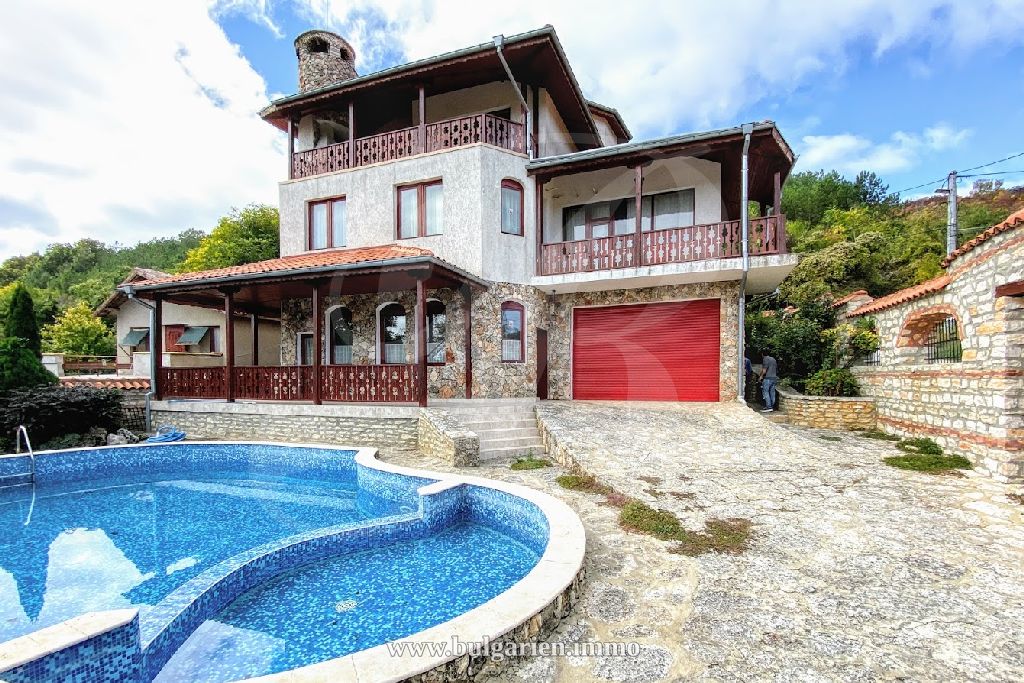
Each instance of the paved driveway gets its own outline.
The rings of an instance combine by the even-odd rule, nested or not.
[[[775,426],[743,406],[732,404],[629,404],[549,402],[537,408],[542,419],[568,450],[576,464],[620,491],[676,513],[689,528],[700,529],[709,517],[743,517],[754,522],[752,547],[741,555],[708,555],[692,558],[667,552],[671,544],[622,531],[616,524],[617,511],[596,495],[563,491],[554,486],[555,469],[516,473],[495,466],[480,474],[519,481],[555,493],[577,508],[588,530],[588,590],[577,613],[552,639],[640,642],[644,649],[641,658],[592,657],[526,661],[504,674],[506,680],[669,680],[1016,681],[1024,677],[1024,507],[1005,496],[1013,490],[972,473],[963,478],[898,471],[880,463],[881,456],[897,452],[890,444],[845,434]]]

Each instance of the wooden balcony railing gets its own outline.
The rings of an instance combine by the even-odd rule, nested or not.
[[[418,401],[418,370],[417,365],[322,365],[320,371],[321,400],[328,401],[363,403],[413,403]],[[271,367],[242,366],[233,368],[235,398],[241,400],[294,401],[312,401],[314,397],[314,368],[310,366],[289,366]],[[165,398],[195,398],[226,399],[226,367],[210,367],[206,368],[161,368],[159,381],[160,395]]]
[[[742,255],[741,222],[737,220],[717,223],[643,232],[638,246],[635,233],[585,240],[541,245],[540,275],[552,275],[687,262],[709,259],[736,258]],[[779,215],[750,219],[748,238],[749,253],[754,256],[785,253],[785,216]]]
[[[393,161],[424,152],[436,151],[479,143],[484,143],[525,154],[525,138],[522,124],[487,114],[480,114],[424,125],[424,140],[420,140],[420,127],[412,127],[353,140],[354,148],[350,153],[348,141],[294,153],[292,157],[292,178],[300,178],[343,170],[349,168]]]

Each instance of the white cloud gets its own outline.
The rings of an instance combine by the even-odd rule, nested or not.
[[[992,40],[1020,43],[1024,22],[1024,0],[991,0],[966,3],[949,0],[826,2],[819,0],[794,0],[783,2],[653,0],[600,7],[591,0],[526,0],[482,5],[476,0],[295,0],[312,22],[334,28],[351,40],[363,63],[397,44],[412,59],[483,42],[498,33],[510,34],[551,24],[555,26],[587,96],[620,109],[635,132],[656,135],[729,122],[743,108],[767,96],[789,93],[815,75],[843,70],[852,50],[868,43],[879,56],[899,44],[916,43],[943,50],[954,44],[961,50],[972,50]],[[366,21],[368,13],[382,18],[385,29]]]
[[[897,131],[886,142],[876,143],[864,137],[848,133],[829,135],[808,135],[801,138],[801,144],[797,146],[799,153],[798,166],[800,170],[835,169],[847,174],[852,174],[864,169],[882,174],[903,171],[912,168],[923,154],[951,149],[961,145],[971,134],[971,129],[956,129],[946,124],[938,124],[926,129],[920,134]]]
[[[0,15],[0,88],[6,101],[0,112],[0,258],[45,247],[47,243],[87,237],[129,243],[194,227],[209,228],[229,207],[256,201],[276,202],[276,183],[285,172],[282,137],[254,114],[267,103],[266,85],[210,16],[207,4],[199,0],[178,0],[158,6],[136,0],[106,0],[94,3],[69,3],[58,0],[34,0],[30,3],[5,3]]]

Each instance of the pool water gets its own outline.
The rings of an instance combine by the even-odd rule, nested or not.
[[[503,534],[477,523],[463,522],[422,540],[400,542],[309,564],[286,573],[243,594],[216,617],[203,623],[174,655],[156,678],[162,683],[227,681],[279,672],[341,656],[409,635],[453,618],[502,593],[528,573],[540,558],[537,552]]]
[[[198,573],[244,550],[301,532],[404,511],[375,500],[372,505],[357,496],[354,475],[340,481],[320,481],[226,470],[215,474],[167,474],[149,482],[127,477],[37,487],[34,504],[23,486],[21,494],[0,497],[0,642],[62,621],[87,611],[153,605]]]

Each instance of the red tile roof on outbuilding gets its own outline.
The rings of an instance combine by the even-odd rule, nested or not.
[[[236,276],[299,270],[318,267],[337,266],[395,260],[418,257],[430,257],[434,254],[429,250],[417,247],[392,244],[380,246],[357,248],[320,250],[236,266],[182,274],[132,283],[141,286],[172,283],[180,283]]]
[[[849,316],[859,316],[887,309],[928,295],[942,290],[952,281],[948,275],[942,275],[917,285],[912,286],[874,300],[852,311]]]
[[[850,293],[833,301],[832,306],[835,308],[842,306],[858,298],[866,297],[871,298],[866,290],[861,289]]]
[[[1010,216],[1000,223],[988,228],[983,232],[954,250],[950,255],[943,259],[942,266],[946,267],[955,259],[971,251],[990,239],[1006,231],[1019,227],[1024,226],[1024,208],[1010,215]]]

